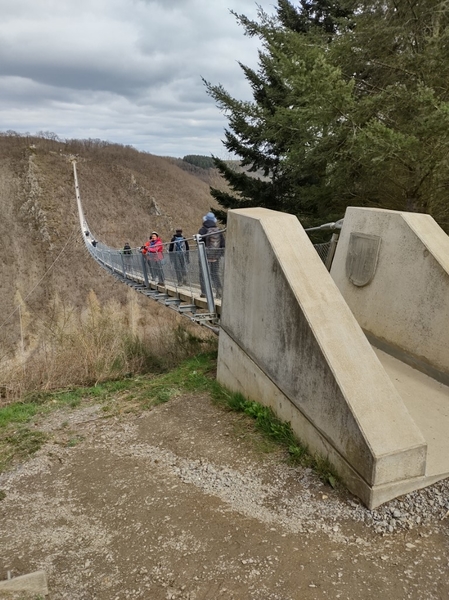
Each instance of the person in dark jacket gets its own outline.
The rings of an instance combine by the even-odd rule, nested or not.
[[[132,258],[132,250],[130,245],[127,241],[124,245],[122,252],[124,260],[124,266],[126,270],[131,268]]]
[[[170,241],[169,250],[170,261],[175,271],[178,285],[187,285],[187,267],[190,262],[189,253],[189,244],[182,234],[182,229],[176,229],[175,233]]]
[[[225,241],[223,234],[217,225],[217,220],[213,212],[208,212],[203,219],[203,224],[198,233],[201,237],[200,241],[204,242],[206,249],[206,254],[210,272],[213,287],[215,288],[215,293],[217,298],[221,298],[222,292],[222,285],[219,272],[220,258],[224,255]],[[204,281],[200,268],[200,274],[201,296],[205,297],[205,288]]]

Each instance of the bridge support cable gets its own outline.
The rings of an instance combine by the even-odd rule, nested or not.
[[[314,244],[315,248],[326,267],[328,271],[330,271],[335,253],[339,237],[339,233],[333,233],[330,241],[329,242]],[[331,230],[336,231],[340,231],[343,225],[343,219],[341,219],[336,222],[331,222],[315,227],[305,229],[306,232],[327,231]]]

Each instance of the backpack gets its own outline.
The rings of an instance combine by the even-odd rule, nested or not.
[[[213,249],[219,249],[222,247],[221,242],[221,235],[219,227],[212,227],[208,229],[208,234],[204,237],[206,248]]]
[[[175,236],[175,241],[174,248],[176,252],[185,252],[186,250],[184,239],[182,236]]]

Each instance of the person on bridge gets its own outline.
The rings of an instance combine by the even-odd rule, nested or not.
[[[182,229],[176,229],[175,233],[170,242],[169,251],[170,260],[176,273],[178,285],[187,285],[187,266],[190,262],[189,253],[189,244],[182,234]]]
[[[132,257],[131,259],[132,251],[131,247],[128,241],[124,245],[122,252],[124,259],[124,265],[125,269],[129,269],[131,267]]]
[[[163,243],[157,232],[152,232],[150,238],[141,249],[142,253],[146,256],[152,279],[158,282],[158,285],[165,285],[163,267]]]
[[[220,258],[224,255],[225,241],[223,234],[217,226],[217,220],[213,212],[208,212],[203,219],[203,224],[198,233],[205,245],[206,249],[206,254],[210,272],[212,283],[215,289],[216,298],[221,298],[222,292],[222,285],[219,272]],[[203,275],[200,268],[201,297],[205,297],[205,288]]]

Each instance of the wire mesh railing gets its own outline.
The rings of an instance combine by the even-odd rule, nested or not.
[[[149,286],[168,286],[193,296],[206,297],[207,288],[205,280],[210,277],[212,292],[215,299],[221,299],[224,274],[224,249],[206,248],[205,251],[207,260],[208,272],[204,273],[200,266],[199,247],[192,248],[187,251],[169,250],[169,244],[164,244],[163,253],[143,254],[140,248],[134,248],[127,250],[116,250],[92,239],[86,239],[86,245],[92,257],[104,267],[122,278]],[[197,244],[201,243],[198,239]]]
[[[343,225],[343,219],[340,220],[323,224],[322,225],[305,229],[306,232],[329,231],[333,231],[333,233],[330,241],[328,242],[313,244],[318,254],[325,265],[328,271],[330,271],[335,253],[339,237],[338,231],[340,231]]]
[[[214,297],[219,300],[222,294],[224,275],[224,263],[225,249],[205,248],[209,273],[204,275],[201,266],[198,248],[198,240],[194,238],[189,239],[190,247],[188,251],[169,250],[170,244],[164,244],[163,252],[154,255],[148,254],[144,255],[139,247],[125,250],[115,249],[96,241],[89,233],[86,242],[87,248],[94,259],[112,272],[126,279],[147,285],[168,285],[173,288],[181,290],[188,293],[192,296],[205,296],[206,292],[205,283],[205,277],[210,279]],[[336,240],[313,245],[325,265],[330,268],[329,259],[335,250]],[[196,243],[196,247],[192,248],[192,242]]]
[[[324,264],[326,264],[327,259],[330,247],[331,247],[331,241],[323,243],[313,245]]]

